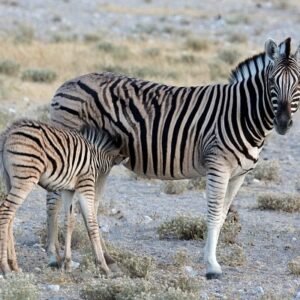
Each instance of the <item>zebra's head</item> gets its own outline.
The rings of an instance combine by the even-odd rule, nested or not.
[[[272,39],[268,39],[265,44],[265,50],[266,56],[270,62],[269,67],[268,78],[269,90],[272,102],[274,114],[274,126],[277,133],[284,135],[293,124],[292,115],[297,111],[300,98],[300,69],[299,65],[300,61],[300,44],[295,54],[291,54],[291,40],[289,37],[278,46]]]

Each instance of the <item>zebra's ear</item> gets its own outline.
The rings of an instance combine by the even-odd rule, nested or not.
[[[128,157],[120,154],[116,156],[114,162],[115,165],[120,165],[120,164],[124,165],[125,164],[129,161],[129,157]]]
[[[269,60],[273,62],[278,56],[278,53],[279,49],[276,43],[276,42],[271,39],[268,39],[265,43],[265,50],[266,56]]]

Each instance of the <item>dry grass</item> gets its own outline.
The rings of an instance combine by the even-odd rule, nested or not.
[[[4,61],[0,61],[0,74],[4,74],[10,76],[14,76],[18,74],[20,67],[20,65],[16,62],[9,60],[2,60]]]
[[[20,273],[21,274],[14,274],[10,277],[5,280],[0,280],[0,299],[11,300],[35,300],[39,299],[39,292],[35,284],[35,279],[32,275],[28,274],[24,274]]]
[[[207,230],[206,222],[203,217],[178,216],[174,218],[161,224],[157,229],[158,234],[160,239],[170,239],[193,240],[201,240],[205,238]],[[241,229],[241,226],[238,219],[236,211],[235,213],[229,213],[223,226],[221,230],[220,240],[228,244],[232,244],[236,243],[237,237]]]
[[[245,264],[246,260],[245,254],[242,246],[237,244],[220,244],[218,248],[217,249],[218,255],[220,258],[220,262],[228,266],[235,267],[241,266]]]
[[[257,207],[260,209],[276,210],[281,211],[289,212],[291,213],[300,211],[300,198],[299,194],[285,193],[267,192],[269,193],[262,193],[258,195],[257,202]]]
[[[38,82],[47,83],[51,83],[56,79],[57,75],[54,71],[46,69],[27,69],[23,71],[21,76],[22,80],[27,81]]]
[[[279,162],[275,160],[272,160],[268,161],[263,161],[259,162],[255,168],[251,173],[256,179],[266,181],[279,181],[280,177],[280,169]]]
[[[292,274],[296,275],[300,275],[300,256],[297,257],[289,262],[288,265],[289,270]]]

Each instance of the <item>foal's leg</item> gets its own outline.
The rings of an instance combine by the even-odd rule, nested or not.
[[[19,271],[19,267],[18,267],[16,255],[15,248],[15,244],[13,230],[13,220],[12,220],[9,225],[9,231],[8,229],[9,234],[8,239],[8,263],[12,271]]]
[[[63,190],[62,195],[64,206],[65,219],[64,224],[65,243],[64,256],[64,267],[67,272],[71,271],[72,269],[71,252],[71,244],[72,234],[74,227],[75,222],[74,211],[74,205],[73,201],[74,193],[73,191],[64,191]]]
[[[59,192],[48,192],[47,195],[47,240],[46,249],[49,261],[48,266],[53,267],[60,267],[61,263],[61,258],[59,254],[58,230],[58,214],[60,210],[61,206],[61,196]]]
[[[98,211],[99,205],[103,198],[104,190],[105,185],[109,174],[107,173],[108,174],[100,175],[97,179],[96,183],[95,200],[95,206],[96,218]],[[111,270],[115,272],[120,271],[120,270],[117,265],[115,260],[108,254],[108,251],[103,238],[101,234],[100,235],[100,239],[106,262],[109,266]]]
[[[79,197],[79,202],[81,210],[89,236],[92,246],[95,257],[95,263],[107,274],[111,273],[105,260],[101,245],[101,241],[98,222],[97,221],[95,210],[95,198],[94,189],[88,190],[85,188],[84,190],[78,191]]]
[[[11,187],[12,186],[5,200],[1,203],[0,208],[0,268],[5,275],[11,271],[8,261],[8,244],[9,226],[12,224],[16,211],[26,198],[37,182],[36,180],[24,182],[21,180],[17,180],[11,183]],[[11,228],[10,230],[10,234],[13,234]],[[14,246],[10,246],[10,248],[14,248]],[[11,240],[10,243],[14,243]],[[15,265],[13,262],[13,268]]]

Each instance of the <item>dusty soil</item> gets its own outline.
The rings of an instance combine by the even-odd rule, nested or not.
[[[194,216],[205,215],[206,209],[205,192],[188,191],[178,195],[169,195],[162,192],[163,183],[159,181],[138,179],[124,168],[115,168],[109,178],[106,188],[103,206],[108,210],[114,209],[120,210],[123,218],[119,219],[113,216],[99,215],[99,221],[107,239],[116,245],[139,254],[148,254],[160,263],[168,263],[172,261],[172,256],[179,250],[186,249],[199,278],[204,282],[201,292],[201,299],[259,299],[264,296],[268,299],[273,295],[280,299],[286,299],[300,291],[300,278],[289,273],[287,265],[289,261],[299,255],[300,243],[300,214],[271,211],[262,211],[255,209],[256,197],[262,191],[295,192],[300,172],[300,155],[298,142],[300,138],[300,119],[299,114],[295,117],[294,126],[286,136],[279,136],[274,132],[267,142],[262,153],[262,158],[276,160],[280,163],[280,183],[269,183],[250,181],[243,186],[234,202],[239,212],[242,230],[239,236],[239,241],[245,251],[246,263],[239,267],[230,267],[223,264],[224,277],[220,280],[206,281],[204,277],[205,269],[202,261],[204,241],[159,240],[156,230],[160,223],[179,214],[188,214]],[[34,28],[38,37],[47,40],[55,33],[83,36],[85,32],[108,31],[117,36],[128,36],[139,37],[142,28],[153,28],[153,35],[161,35],[162,39],[171,37],[161,29],[170,26],[176,29],[183,28],[198,35],[208,36],[212,39],[222,39],[232,33],[241,32],[254,42],[261,45],[269,35],[280,41],[288,35],[299,41],[299,5],[296,1],[286,2],[241,1],[231,0],[225,3],[218,1],[165,1],[159,6],[153,1],[126,1],[126,5],[121,1],[114,1],[114,6],[104,1],[39,1],[35,0],[21,1],[6,0],[0,2],[0,27],[2,36],[14,30],[21,25],[28,24]],[[45,225],[46,218],[45,201],[45,192],[38,187],[29,197],[17,214],[15,225],[18,259],[23,272],[30,272],[36,275],[42,299],[80,299],[79,292],[84,283],[61,284],[59,292],[47,290],[49,281],[45,280],[46,255],[41,247],[37,231]],[[78,251],[74,251],[75,258],[80,261],[81,257]],[[47,103],[48,99],[44,99],[42,103]]]

